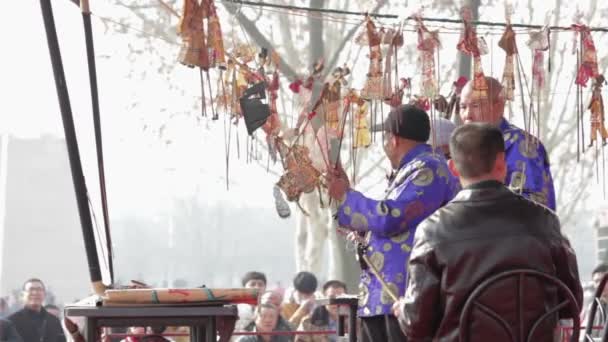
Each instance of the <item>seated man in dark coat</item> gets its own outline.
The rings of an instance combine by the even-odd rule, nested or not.
[[[459,319],[465,302],[473,290],[484,280],[501,272],[516,269],[536,270],[558,278],[572,291],[580,309],[583,298],[575,254],[566,238],[561,233],[559,220],[553,211],[511,191],[503,184],[507,170],[504,141],[500,129],[486,124],[468,124],[455,129],[450,140],[451,159],[449,165],[452,172],[459,177],[463,188],[450,203],[438,210],[419,225],[408,265],[408,286],[404,297],[394,308],[409,342],[438,340],[444,342],[459,341]],[[563,300],[555,288],[528,276],[523,283],[523,303],[520,308],[517,301],[519,288],[516,281],[503,281],[496,284],[480,300],[509,323],[514,331],[519,331],[521,323],[526,335],[534,322],[544,314],[546,309],[553,307]],[[488,317],[475,308],[470,325],[470,341],[511,341],[509,337],[494,325],[488,323]],[[552,341],[558,318],[556,313],[539,326],[531,341]],[[524,317],[521,321],[517,319],[519,312]]]

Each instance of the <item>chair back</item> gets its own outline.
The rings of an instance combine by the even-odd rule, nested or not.
[[[472,320],[471,315],[474,309],[484,314],[490,320],[496,322],[509,337],[512,342],[531,342],[538,327],[546,320],[556,316],[560,310],[567,310],[568,314],[572,317],[574,325],[571,340],[573,342],[578,342],[580,327],[579,307],[574,296],[567,286],[557,278],[548,274],[534,270],[526,269],[516,269],[497,274],[481,282],[472,292],[465,303],[460,317],[459,328],[460,342],[468,342],[470,338]],[[539,280],[541,284],[549,286],[554,286],[564,300],[553,307],[545,308],[545,312],[533,322],[529,331],[525,331],[523,306],[526,278],[535,278]],[[515,279],[518,285],[516,302],[517,310],[516,316],[519,323],[519,329],[515,329],[502,317],[494,310],[480,302],[480,297],[492,290],[492,285],[510,278]]]
[[[599,323],[603,325],[608,324],[608,320],[606,318],[606,313],[603,306],[601,305],[600,298],[605,287],[608,281],[608,273],[606,273],[601,280],[600,283],[596,289],[589,311],[586,316],[586,324],[584,334],[585,339],[583,340],[586,342],[594,342],[592,335],[592,331],[594,326],[596,322],[595,318],[599,310],[600,319]],[[605,326],[602,332],[602,336],[601,341],[608,342],[608,334]]]

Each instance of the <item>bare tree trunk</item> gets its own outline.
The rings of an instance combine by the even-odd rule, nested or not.
[[[309,64],[311,65],[321,58],[325,58],[325,46],[323,38],[323,33],[324,25],[323,21],[320,17],[312,16],[308,16],[310,38],[309,53]],[[323,8],[324,0],[310,0],[310,7],[319,9]]]

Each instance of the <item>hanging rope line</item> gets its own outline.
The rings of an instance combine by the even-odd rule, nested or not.
[[[367,15],[376,18],[399,19],[399,15],[361,12],[348,11],[333,9],[324,9],[296,6],[267,3],[262,1],[258,2],[243,0],[220,0],[220,2],[227,3],[232,3],[236,5],[244,5],[258,7],[265,7],[301,11],[327,13],[346,15],[364,16]],[[435,18],[423,17],[422,20],[428,22],[452,23],[457,24],[461,24],[464,22],[459,19]],[[477,21],[472,21],[471,23],[477,26],[506,27],[507,23],[501,22]],[[540,29],[544,27],[540,25],[520,24],[511,24],[512,27],[517,28]],[[556,26],[550,26],[549,30],[560,30],[569,31],[573,29],[570,27]],[[608,27],[591,27],[590,31],[608,32]],[[407,17],[406,20],[414,20],[414,17]]]
[[[92,14],[96,17],[101,21],[107,21],[113,24],[121,27],[127,31],[131,31],[133,33],[137,33],[146,38],[158,39],[166,42],[172,45],[179,45],[174,41],[172,41],[150,31],[146,31],[120,22],[112,19],[108,17]],[[570,93],[570,89],[556,87],[557,91],[553,91],[546,94],[550,95],[566,95]],[[608,93],[608,87],[602,89],[602,93]],[[515,96],[520,97],[523,95],[520,93],[516,93]]]

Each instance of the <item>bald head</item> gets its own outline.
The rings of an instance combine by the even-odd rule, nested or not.
[[[500,82],[494,78],[490,77],[484,77],[488,86],[488,94],[487,98],[483,99],[478,98],[473,90],[473,80],[468,82],[463,89],[461,96],[461,115],[462,119],[465,123],[474,122],[483,122],[498,125],[504,114],[504,106],[505,102],[502,90],[504,90]]]

